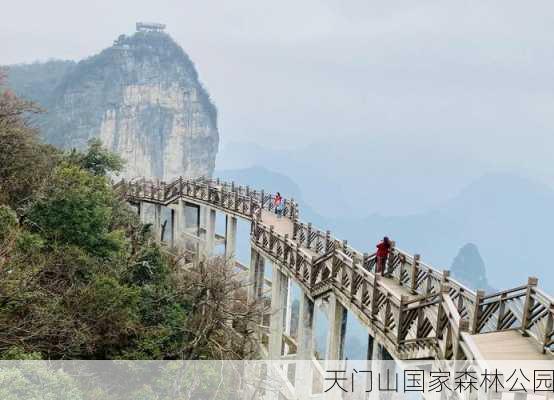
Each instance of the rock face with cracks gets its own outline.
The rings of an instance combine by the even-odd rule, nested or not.
[[[164,32],[138,32],[131,36],[121,35],[112,46],[93,56],[76,63],[64,61],[51,61],[47,63],[13,66],[8,69],[9,85],[20,95],[36,101],[47,111],[37,121],[45,141],[59,147],[83,149],[90,138],[99,137],[106,147],[121,155],[127,163],[122,177],[129,179],[142,176],[167,180],[183,175],[189,177],[210,176],[213,172],[219,139],[217,124],[217,111],[206,90],[200,82],[194,65],[182,48]]]

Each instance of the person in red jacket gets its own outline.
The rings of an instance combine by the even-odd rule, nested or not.
[[[280,218],[282,215],[282,207],[283,199],[279,192],[278,191],[274,198],[274,208],[275,213],[277,216],[277,218]]]
[[[377,244],[376,249],[377,247],[376,258],[376,273],[380,274],[384,276],[385,272],[386,265],[388,254],[389,256],[389,251],[391,247],[391,243],[388,237],[385,236],[382,241]]]

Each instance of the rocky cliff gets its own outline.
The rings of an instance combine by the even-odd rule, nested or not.
[[[48,111],[38,120],[45,141],[62,148],[83,148],[90,138],[99,137],[107,147],[121,155],[127,162],[124,177],[129,178],[140,176],[155,177],[168,180],[180,175],[194,177],[212,174],[219,141],[217,122],[217,111],[208,94],[199,81],[197,71],[186,53],[165,32],[138,32],[131,36],[121,35],[113,45],[100,53],[77,63],[65,62],[55,62],[9,67],[9,83],[15,91],[38,102]]]

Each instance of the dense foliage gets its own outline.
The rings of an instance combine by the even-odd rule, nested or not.
[[[225,274],[225,262],[210,262],[222,269],[211,281],[206,275],[209,265],[202,268],[203,273],[183,274],[179,259],[169,254],[152,240],[149,227],[141,224],[135,214],[114,191],[109,175],[117,172],[122,166],[122,160],[103,149],[99,142],[93,140],[86,152],[62,152],[39,142],[29,122],[29,116],[38,111],[33,104],[21,100],[9,92],[0,90],[0,358],[99,359],[126,358],[130,359],[239,358],[244,356],[244,345],[234,345],[227,334],[230,322],[246,330],[247,324],[239,324],[238,317],[249,318],[248,310],[237,309],[236,315],[227,310],[237,290],[230,276]],[[211,293],[217,293],[218,297],[209,297]]]

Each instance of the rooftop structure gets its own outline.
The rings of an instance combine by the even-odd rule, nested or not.
[[[147,31],[161,32],[166,28],[166,24],[147,22],[137,22],[136,25],[136,30],[139,32],[149,32]]]

